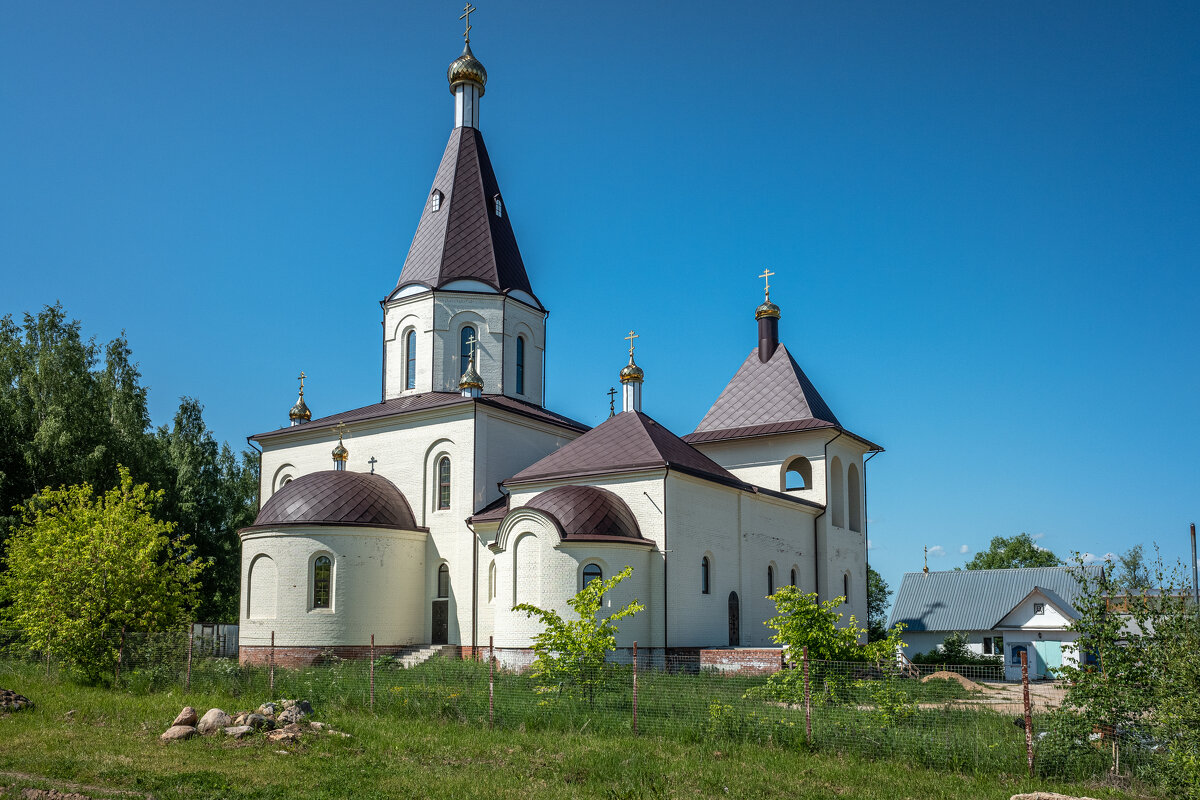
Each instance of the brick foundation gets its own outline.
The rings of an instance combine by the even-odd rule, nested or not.
[[[296,668],[322,664],[331,656],[341,659],[352,660],[370,660],[372,648],[368,645],[363,646],[346,646],[326,647],[322,646],[302,647],[292,647],[276,646],[274,650],[274,665],[283,668]],[[268,666],[272,647],[268,646],[243,646],[239,647],[239,663],[244,666]],[[405,648],[398,646],[375,646],[374,651],[376,657],[399,654]]]
[[[782,648],[715,648],[699,650],[700,669],[729,673],[746,674],[769,674],[780,671],[783,667],[782,660]]]

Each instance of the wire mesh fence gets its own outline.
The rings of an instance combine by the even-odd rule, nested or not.
[[[529,649],[477,648],[474,658],[457,658],[457,648],[371,648],[363,658],[343,659],[332,649],[303,664],[269,651],[264,663],[241,664],[236,657],[221,656],[222,646],[188,630],[168,634],[120,636],[110,643],[111,662],[89,680],[134,693],[178,689],[243,699],[247,707],[282,698],[304,699],[326,711],[365,711],[394,718],[417,718],[498,729],[655,736],[683,742],[738,742],[902,760],[911,764],[978,774],[1034,774],[1067,779],[1086,779],[1111,773],[1116,763],[1123,774],[1145,774],[1162,754],[1161,743],[1143,731],[1082,728],[1079,718],[1061,710],[1066,688],[1060,682],[1009,682],[989,665],[949,665],[943,669],[914,671],[894,665],[797,659],[754,664],[753,670],[700,668],[694,656],[653,649],[621,648],[601,662],[559,672],[571,677],[550,682],[536,669]],[[43,672],[54,679],[79,680],[82,671],[56,647],[35,647],[18,631],[0,631],[0,684]]]

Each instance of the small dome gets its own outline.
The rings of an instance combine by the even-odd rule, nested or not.
[[[755,317],[757,321],[764,318],[772,318],[779,319],[781,315],[779,306],[767,300],[756,309]]]
[[[538,494],[527,503],[525,507],[541,511],[552,517],[557,523],[564,538],[573,538],[599,536],[642,539],[636,518],[622,499],[612,492],[598,487],[570,485],[557,487]]]
[[[380,475],[343,471],[321,471],[305,475],[291,481],[277,491],[263,506],[251,528],[306,525],[358,526],[419,530],[409,503],[393,483]]]
[[[644,370],[634,363],[633,357],[631,354],[629,364],[620,370],[619,378],[621,383],[638,382],[643,382],[644,378]]]
[[[339,441],[332,452],[333,460],[339,462],[346,462],[348,459],[348,450],[343,444],[340,434],[339,436]]]
[[[294,421],[298,420],[302,420],[306,422],[311,420],[311,412],[304,401],[302,393],[297,402],[289,411],[289,419]]]
[[[476,59],[467,43],[464,47],[463,53],[449,65],[447,73],[451,94],[460,83],[471,82],[478,84],[480,88],[480,96],[484,96],[484,90],[487,80],[486,70],[480,61]]]
[[[459,389],[483,389],[483,382],[481,377],[476,370],[472,359],[468,364],[467,369],[461,377],[459,384]]]

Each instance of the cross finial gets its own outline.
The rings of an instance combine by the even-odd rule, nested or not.
[[[769,278],[776,274],[768,269],[764,269],[764,272],[757,277],[765,279],[765,297],[769,302]]]
[[[473,333],[470,333],[465,343],[467,344],[470,350],[470,357],[473,362],[476,352],[476,347],[477,341]]]
[[[615,415],[615,396],[617,392],[614,387],[610,387],[610,389],[607,393],[610,399],[610,417]]]
[[[467,2],[464,7],[464,14],[460,16],[460,20],[465,20],[465,25],[464,36],[465,42],[469,44],[470,39],[469,34],[472,27],[470,24],[469,15],[477,10],[470,2]]]
[[[304,386],[304,381],[307,376],[302,370],[298,377],[300,384],[300,394],[302,397]]]
[[[378,463],[376,458],[373,456],[367,461],[370,465],[370,474],[374,474],[375,470],[375,464]]]
[[[928,546],[924,546],[924,562],[923,573],[929,573],[928,564]]]
[[[340,442],[347,428],[344,422],[339,422],[337,425],[333,426],[333,430],[337,433],[339,437]]]
[[[623,337],[630,342],[629,353],[632,358],[634,351],[634,340],[640,336],[631,329],[627,336]]]

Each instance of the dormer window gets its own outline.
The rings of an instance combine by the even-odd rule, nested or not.
[[[443,193],[435,189],[431,194],[430,198],[431,210],[436,212],[439,211],[444,197]]]
[[[493,197],[494,207],[494,212],[497,217],[503,217],[503,206],[501,198],[499,194],[498,194]]]

